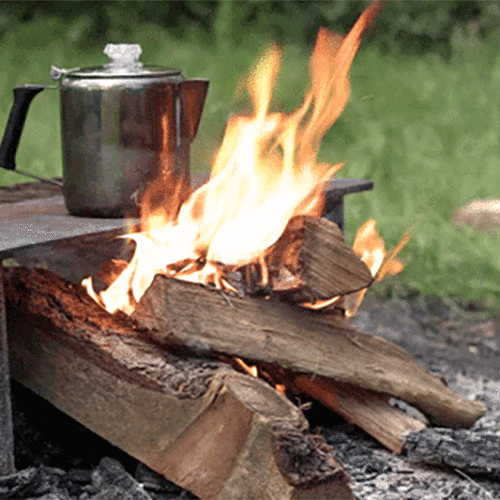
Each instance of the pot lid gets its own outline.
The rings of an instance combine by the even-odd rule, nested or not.
[[[63,76],[79,78],[113,78],[124,77],[128,78],[143,77],[163,77],[181,75],[181,71],[178,69],[167,68],[155,65],[145,65],[138,60],[142,50],[139,44],[107,44],[103,52],[110,58],[110,61],[101,66],[86,68],[76,68],[68,70],[58,68],[53,66],[51,72],[51,78],[58,79]]]

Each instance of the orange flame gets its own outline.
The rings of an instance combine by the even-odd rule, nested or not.
[[[246,374],[256,378],[258,377],[258,370],[257,366],[253,365],[251,366],[244,362],[241,358],[235,357],[234,359],[235,361],[241,368]]]
[[[376,1],[366,9],[345,39],[321,27],[319,31],[310,63],[311,87],[302,105],[291,114],[269,112],[273,88],[279,71],[281,53],[277,47],[271,47],[261,58],[246,79],[246,89],[252,101],[254,110],[251,116],[234,116],[229,119],[222,144],[215,158],[209,182],[188,196],[180,181],[178,190],[158,199],[167,201],[167,208],[157,202],[158,186],[172,185],[170,175],[156,185],[143,202],[141,231],[127,236],[137,244],[132,260],[117,279],[104,291],[96,294],[90,277],[83,282],[92,297],[110,312],[121,310],[130,314],[157,273],[175,276],[179,279],[221,285],[220,263],[228,267],[262,261],[266,251],[281,235],[290,219],[297,215],[321,215],[323,203],[323,189],[327,180],[341,168],[341,164],[330,165],[316,161],[320,141],[344,109],[350,95],[349,69],[360,42],[363,31],[373,20],[381,5]],[[263,282],[266,269],[262,268]]]
[[[398,254],[406,245],[410,239],[412,227],[406,231],[397,245],[390,253],[386,252],[384,241],[376,229],[376,220],[370,219],[363,224],[358,230],[353,245],[353,250],[366,264],[376,281],[382,281],[387,275],[391,276],[399,273],[403,270],[404,266],[400,260],[396,258]],[[350,317],[354,315],[358,309],[367,291],[366,288],[344,298],[344,306],[346,309],[346,315]]]

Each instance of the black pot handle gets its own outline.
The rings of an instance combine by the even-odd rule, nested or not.
[[[14,88],[14,101],[9,116],[4,134],[0,148],[0,167],[10,170],[15,170],[15,158],[24,124],[25,122],[29,107],[34,97],[39,93],[46,88],[54,88],[54,86],[48,85],[33,85],[29,84]]]

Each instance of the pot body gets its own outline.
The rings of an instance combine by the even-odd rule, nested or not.
[[[167,170],[182,174],[189,180],[189,147],[193,138],[184,122],[189,120],[184,97],[183,80],[180,75],[161,82],[156,78],[113,78],[111,85],[109,80],[94,78],[88,79],[65,77],[61,80],[60,93],[61,126],[63,163],[63,193],[68,211],[74,215],[108,217],[138,216],[138,202],[146,186]]]
[[[135,44],[108,44],[104,51],[111,61],[99,67],[67,70],[52,66],[51,77],[59,81],[63,167],[63,194],[68,211],[74,215],[97,217],[134,217],[138,215],[142,195],[151,184],[174,182],[181,178],[189,183],[189,147],[195,137],[208,89],[208,79],[184,79],[180,70],[142,64],[138,59],[141,52],[140,46]],[[0,167],[40,179],[35,175],[15,170],[15,156],[30,103],[47,86],[25,85],[14,88],[14,101],[0,148]]]

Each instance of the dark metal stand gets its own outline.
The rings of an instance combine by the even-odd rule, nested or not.
[[[14,446],[12,416],[10,390],[10,377],[8,359],[7,330],[3,286],[3,267],[0,262],[0,475],[7,475],[11,474],[15,471],[14,464]]]
[[[338,179],[333,179],[328,182],[325,188],[325,204],[322,216],[337,224],[342,232],[344,232],[344,220],[345,208],[344,197],[348,194],[370,190],[374,188],[374,182],[370,180],[355,178],[342,178]],[[197,188],[209,180],[209,172],[192,174],[191,178],[193,187]]]
[[[345,204],[344,199],[345,195],[353,193],[365,191],[373,189],[374,185],[373,181],[369,180],[352,178],[354,179],[334,179],[329,182],[325,189],[325,203],[323,217],[337,224],[342,232],[344,232],[345,222]]]

